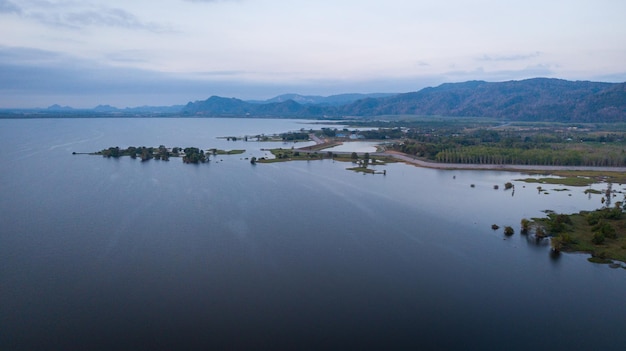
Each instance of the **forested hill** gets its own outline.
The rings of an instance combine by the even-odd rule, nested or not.
[[[233,98],[212,97],[203,101],[190,102],[182,110],[183,115],[210,116],[291,117],[343,117],[347,116],[362,117],[390,115],[425,115],[479,117],[492,117],[511,120],[542,121],[603,122],[626,121],[626,83],[607,83],[539,78],[525,80],[494,83],[479,81],[472,81],[461,83],[448,83],[432,88],[426,88],[419,91],[386,97],[362,99],[345,105],[333,106],[318,104],[301,104],[292,100],[264,103],[251,103]]]
[[[514,120],[525,120],[595,122],[626,121],[626,83],[617,84],[537,78],[528,80],[493,83],[481,81],[473,81],[462,83],[444,84],[435,88],[428,88],[412,93],[403,94],[383,99],[372,99],[362,100],[344,107],[343,113],[349,115],[369,116],[407,114],[424,115],[459,116],[469,117],[476,116],[491,117]]]

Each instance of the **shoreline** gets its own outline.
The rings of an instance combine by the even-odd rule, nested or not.
[[[469,164],[447,163],[440,163],[421,160],[411,156],[395,151],[380,152],[372,153],[372,155],[379,156],[390,156],[410,164],[427,168],[457,170],[491,170],[514,171],[595,171],[618,172],[626,172],[626,167],[604,167],[582,166],[560,166],[538,165],[525,165],[503,164]]]
[[[373,152],[369,155],[376,156],[389,156],[406,163],[409,164],[426,168],[450,170],[490,170],[513,171],[591,171],[614,172],[626,172],[626,167],[605,167],[583,166],[560,166],[538,165],[493,164],[472,164],[450,163],[440,163],[422,160],[397,151],[387,150],[383,152]],[[311,140],[315,142],[315,146],[310,146],[298,148],[299,151],[306,152],[322,152],[328,147],[316,148],[328,143],[331,147],[339,144],[343,144],[346,142],[330,142],[325,139],[321,139],[312,133],[309,136]],[[333,152],[337,154],[349,154],[352,152]],[[356,152],[360,155],[364,152]]]

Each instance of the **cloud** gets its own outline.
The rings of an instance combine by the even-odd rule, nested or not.
[[[278,82],[274,80],[251,79],[247,76],[255,72],[241,71],[207,71],[192,75],[171,74],[132,68],[112,67],[64,54],[37,49],[5,47],[0,46],[0,107],[6,108],[23,107],[45,107],[53,104],[68,105],[74,107],[91,107],[101,104],[109,104],[120,107],[147,105],[165,105],[184,104],[189,101],[202,100],[213,95],[246,99],[264,99],[290,92],[319,95],[328,95],[349,92],[401,92],[418,89],[423,85],[414,79],[398,80],[375,80],[353,81],[322,79]],[[132,57],[134,53],[130,52],[127,56]]]
[[[68,13],[63,17],[67,23],[79,26],[101,25],[106,26],[131,28],[145,26],[135,16],[130,13],[120,9],[110,8],[106,8],[98,11],[92,10],[78,12]]]
[[[185,0],[183,1],[189,2],[206,3],[227,2],[236,2],[245,1],[243,0]]]
[[[112,67],[64,54],[37,49],[5,47],[0,47],[0,107],[45,107],[56,103],[76,107],[91,107],[101,104],[109,104],[120,107],[147,105],[164,105],[183,104],[189,101],[205,99],[212,95],[245,99],[263,99],[286,93],[296,93],[314,95],[329,95],[350,92],[360,93],[416,91],[427,86],[435,86],[445,82],[454,82],[477,79],[491,81],[499,81],[546,76],[555,76],[551,66],[538,65],[515,71],[510,70],[490,71],[480,68],[467,71],[451,71],[441,74],[428,74],[415,76],[367,78],[356,80],[324,78],[316,79],[275,79],[281,74],[277,72],[271,79],[252,71],[224,70],[202,71],[191,74],[173,74],[133,68]],[[118,60],[132,60],[142,56],[143,52],[129,51],[120,53]]]
[[[157,32],[162,32],[171,31],[168,26],[151,22],[145,22],[141,20],[133,14],[123,9],[85,3],[67,2],[55,3],[43,0],[39,1],[29,1],[19,7],[9,0],[0,0],[0,13],[15,13],[20,15],[24,18],[36,21],[46,25],[79,29],[92,26],[115,27],[129,29],[139,29]]]
[[[0,107],[44,107],[56,103],[78,107],[91,107],[101,104],[110,104],[122,107],[144,105],[164,105],[183,104],[194,99],[204,99],[212,95],[239,97],[252,97],[267,91],[268,85],[252,84],[228,75],[237,72],[216,72],[199,77],[193,77],[133,68],[112,67],[72,56],[38,49],[6,47],[0,46]],[[281,90],[275,87],[272,91]]]
[[[15,13],[19,14],[22,12],[20,7],[19,7],[14,3],[12,1],[4,0],[0,0],[0,13]]]
[[[532,59],[541,56],[541,52],[540,51],[524,54],[501,55],[488,55],[486,54],[476,60],[481,61],[520,61]]]
[[[482,67],[477,67],[476,69],[469,71],[450,71],[442,74],[441,76],[446,77],[446,81],[451,82],[456,82],[470,80],[503,81],[524,79],[540,77],[554,77],[556,73],[551,65],[539,65],[530,66],[517,70],[496,70],[490,71],[486,70]]]

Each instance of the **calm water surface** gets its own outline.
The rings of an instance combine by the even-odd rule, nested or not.
[[[585,188],[545,186],[550,194],[539,194],[536,185],[521,183],[522,173],[432,170],[397,164],[386,165],[387,175],[364,175],[346,171],[347,163],[323,161],[251,165],[245,157],[266,155],[262,148],[292,145],[227,141],[216,137],[265,134],[317,127],[290,120],[200,119],[43,119],[39,120],[0,120],[0,350],[88,350],[277,348],[318,349],[547,349],[558,350],[591,349],[622,350],[626,342],[626,270],[588,263],[584,254],[566,254],[551,260],[547,243],[538,244],[517,232],[511,239],[490,228],[492,223],[519,228],[519,219],[542,216],[544,210],[571,212],[599,207],[600,197],[584,195]],[[245,155],[220,156],[203,165],[184,165],[180,160],[147,162],[70,154],[98,150],[112,146],[159,146],[246,149]],[[515,193],[501,189],[506,181],[515,183]]]

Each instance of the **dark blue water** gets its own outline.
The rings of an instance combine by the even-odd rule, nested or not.
[[[0,120],[0,350],[263,349],[285,347],[296,349],[599,349],[622,350],[626,342],[626,271],[586,262],[586,255],[566,254],[551,260],[548,247],[518,234],[508,238],[490,229],[491,223],[519,227],[520,218],[538,216],[546,209],[568,212],[599,207],[599,198],[588,198],[580,188],[540,195],[534,185],[515,181],[517,193],[493,190],[493,185],[525,177],[517,173],[427,170],[401,164],[386,165],[387,175],[363,175],[343,170],[349,165],[324,161],[251,165],[244,157],[265,155],[261,149],[277,144],[230,142],[215,137],[253,135],[316,127],[283,120],[157,119]],[[220,156],[203,165],[184,165],[180,160],[144,162],[70,154],[115,146],[161,145],[248,150],[244,155]]]

